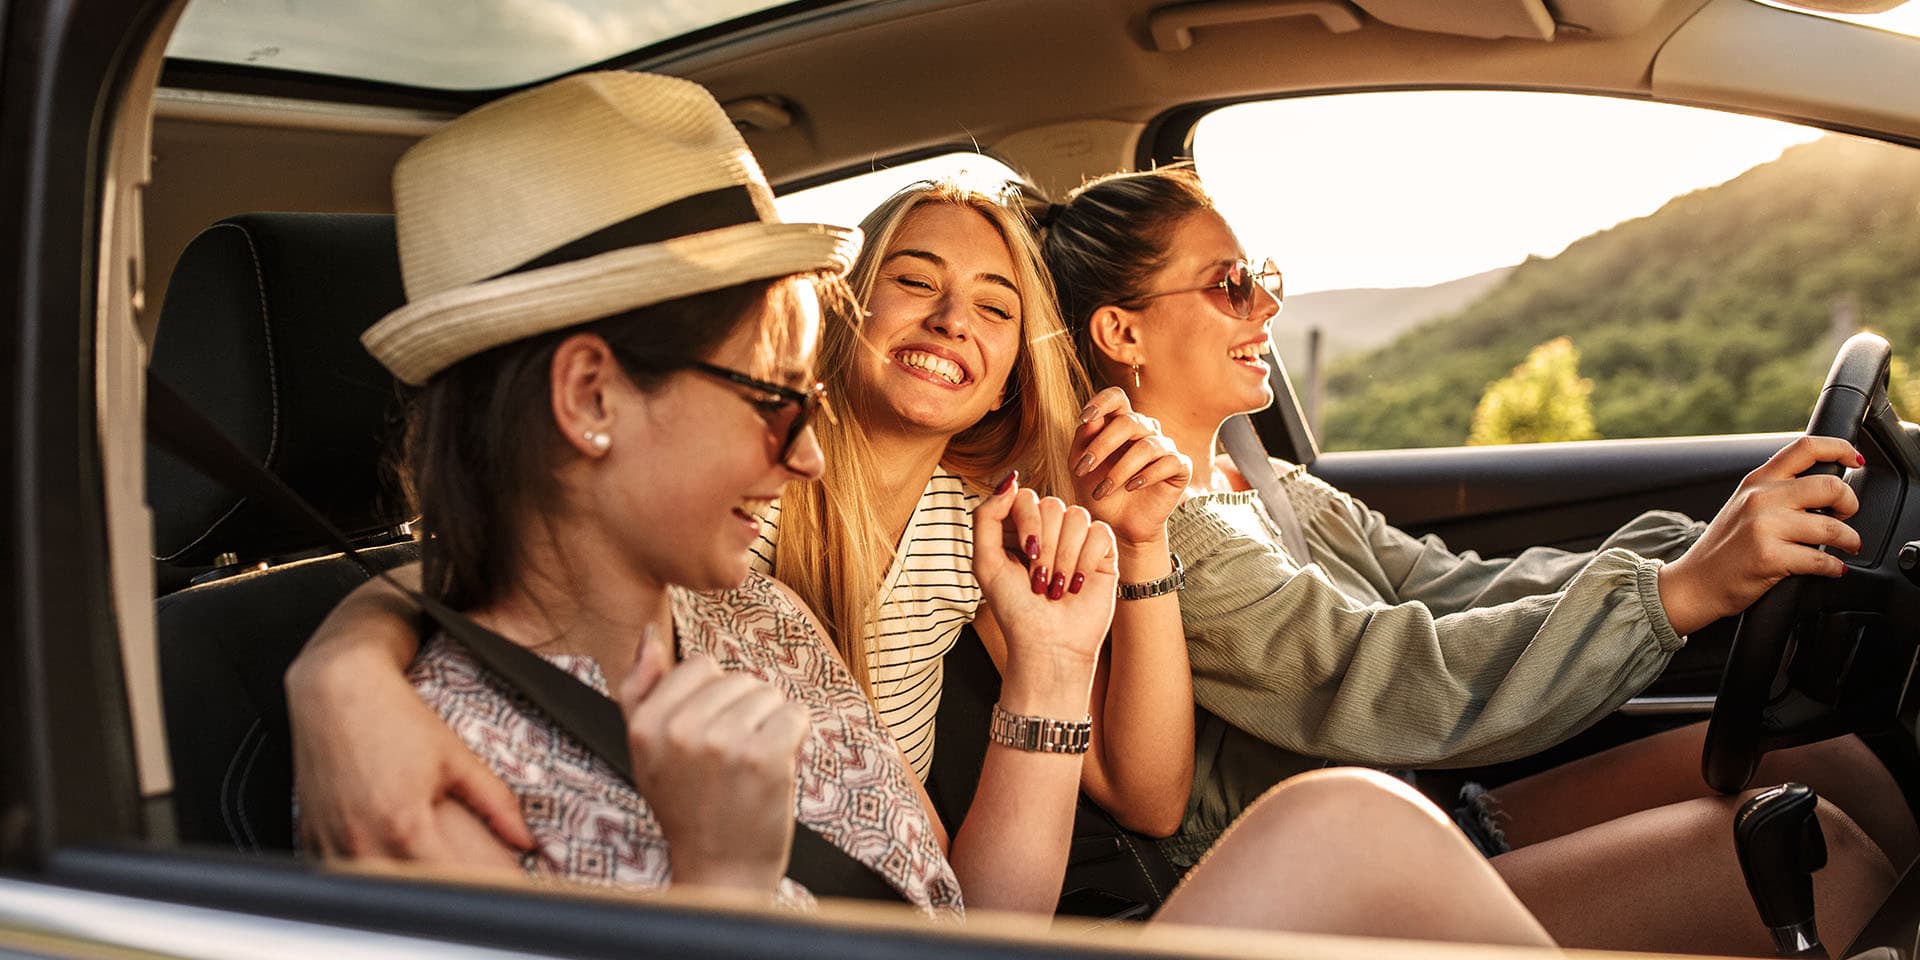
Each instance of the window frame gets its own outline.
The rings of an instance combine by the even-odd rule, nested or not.
[[[1238,105],[1370,93],[1421,92],[1470,92],[1535,93],[1601,97],[1714,111],[1797,125],[1920,150],[1920,137],[1910,138],[1823,120],[1610,90],[1564,86],[1516,84],[1420,83],[1416,84],[1361,84],[1205,99],[1169,108],[1150,119],[1143,127],[1136,144],[1134,168],[1142,170],[1177,163],[1191,163],[1195,133],[1201,120],[1215,111]],[[1271,380],[1276,400],[1269,408],[1248,415],[1271,455],[1309,466],[1321,455],[1318,441],[1306,419],[1300,397],[1283,366],[1276,364]],[[1624,441],[1669,438],[1616,438]],[[1392,452],[1367,450],[1349,453]]]

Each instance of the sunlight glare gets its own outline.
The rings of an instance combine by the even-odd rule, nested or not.
[[[1307,97],[1234,105],[1206,116],[1195,131],[1194,152],[1200,174],[1251,256],[1272,256],[1286,271],[1289,293],[1345,288],[1425,286],[1538,257],[1554,256],[1576,239],[1650,213],[1677,195],[1720,183],[1822,134],[1815,129],[1741,115],[1622,99],[1564,94],[1475,91],[1402,91]]]

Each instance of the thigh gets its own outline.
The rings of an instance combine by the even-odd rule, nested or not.
[[[1706,726],[1703,722],[1656,734],[1500,787],[1494,792],[1507,840],[1516,849],[1638,812],[1690,800],[1715,796],[1699,773]],[[1766,754],[1755,776],[1755,787],[1796,781],[1810,785],[1821,797],[1847,813],[1897,866],[1911,862],[1920,846],[1920,831],[1897,783],[1865,744],[1852,735]]]
[[[1494,857],[1492,865],[1561,946],[1658,952],[1702,952],[1771,956],[1772,944],[1747,893],[1732,844],[1732,815],[1742,797],[1717,797],[1687,801],[1637,813]],[[1876,845],[1843,813],[1823,802],[1818,811],[1828,846],[1828,866],[1815,874],[1816,920],[1830,949],[1843,949],[1861,929],[1895,882],[1895,873]]]
[[[1483,858],[1437,807],[1400,782],[1371,771],[1340,769],[1298,775],[1276,786],[1246,811],[1184,879],[1155,917],[1157,922],[1330,934],[1545,946],[1552,943]]]
[[[1633,741],[1494,789],[1501,825],[1508,842],[1516,849],[1645,810],[1714,795],[1702,779],[1699,765],[1706,724],[1698,723]]]

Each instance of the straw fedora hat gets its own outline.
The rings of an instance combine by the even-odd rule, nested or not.
[[[466,114],[406,152],[395,167],[394,188],[399,254],[408,302],[368,329],[360,340],[398,378],[416,386],[463,359],[509,342],[654,304],[757,280],[820,270],[845,273],[861,243],[858,230],[825,225],[780,223],[766,179],[734,126],[706,89],[678,78],[619,71],[576,75],[502,99]]]

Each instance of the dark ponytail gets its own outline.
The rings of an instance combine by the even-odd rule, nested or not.
[[[1090,376],[1100,380],[1101,360],[1091,344],[1090,318],[1102,306],[1126,303],[1143,295],[1146,280],[1170,260],[1169,235],[1179,222],[1195,212],[1212,209],[1212,202],[1191,167],[1173,166],[1139,172],[1114,174],[1091,181],[1070,194],[1066,203],[1057,207],[1043,239],[1043,255],[1054,282],[1063,319],[1072,335],[1077,353]]]

